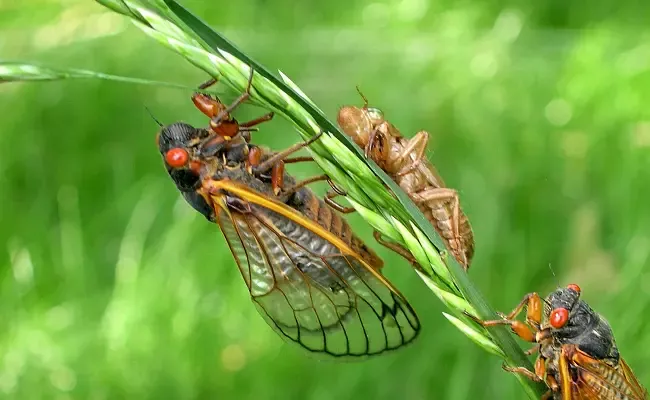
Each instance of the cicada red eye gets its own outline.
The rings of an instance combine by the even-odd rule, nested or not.
[[[581,288],[576,284],[570,284],[566,286],[568,287],[567,288],[572,290],[578,293],[582,292],[581,291]]]
[[[549,318],[549,322],[552,327],[558,329],[563,327],[567,323],[569,316],[569,311],[564,308],[556,308],[550,313]]]
[[[171,167],[175,168],[179,168],[183,166],[188,162],[189,156],[186,150],[181,148],[171,148],[165,155],[165,160]]]

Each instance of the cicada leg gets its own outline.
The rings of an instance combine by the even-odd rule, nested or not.
[[[413,256],[410,251],[409,251],[403,246],[399,244],[388,241],[382,237],[381,232],[374,230],[373,235],[377,242],[383,246],[397,253],[406,259],[406,260],[415,265],[419,265],[416,260]]]
[[[395,252],[404,258],[417,269],[423,272],[424,271],[408,249],[396,243],[390,242],[384,239],[379,231],[375,230],[373,233],[374,237],[379,244]],[[324,202],[337,211],[344,213],[349,213],[357,211],[352,207],[345,207],[333,201],[332,199],[338,196],[344,196],[347,194],[335,185],[331,180],[329,182],[332,189],[326,194]]]
[[[541,345],[537,344],[532,347],[523,353],[529,356],[534,354],[540,351],[540,346]]]
[[[452,235],[457,243],[457,247],[464,258],[465,258],[464,253],[461,248],[460,223],[460,206],[458,194],[456,190],[449,188],[434,188],[432,187],[413,194],[410,196],[415,203],[422,203],[446,201],[451,201],[451,207],[452,211],[451,220]],[[467,266],[467,260],[465,259],[463,265]]]
[[[403,163],[405,159],[409,159],[411,155],[415,150],[416,154],[415,159],[408,165],[396,174],[396,176],[403,176],[415,170],[424,158],[429,139],[429,133],[425,131],[421,131],[408,141],[405,147],[395,160],[399,164]]]
[[[254,126],[272,119],[275,113],[271,112],[253,120],[240,124],[230,116],[231,112],[250,97],[250,90],[252,86],[252,81],[254,73],[254,69],[250,66],[250,74],[245,92],[240,95],[233,103],[226,107],[220,100],[203,93],[196,93],[192,96],[192,100],[195,105],[200,111],[211,119],[210,123],[210,127],[214,132],[224,136],[233,137],[239,133],[243,133],[247,134],[245,140],[249,143],[250,139],[248,132],[257,130]],[[212,79],[199,86],[199,89],[205,89],[215,84],[218,80]]]
[[[507,372],[518,374],[523,376],[535,382],[545,382],[550,390],[545,393],[541,398],[542,400],[546,399],[550,399],[555,391],[559,390],[559,387],[551,375],[547,376],[545,380],[544,378],[546,374],[545,363],[543,358],[539,357],[535,364],[535,372],[531,371],[523,367],[510,367],[504,364],[501,367]]]
[[[534,292],[526,295],[524,297],[511,313],[505,316],[504,319],[482,321],[470,315],[471,318],[484,327],[490,327],[498,325],[509,325],[514,333],[522,339],[529,342],[537,342],[536,334],[539,332],[539,328],[542,318],[542,301],[538,294]],[[525,306],[527,309],[526,324],[515,319],[521,312]]]
[[[506,372],[518,374],[523,376],[533,381],[537,382],[541,382],[543,379],[541,378],[533,372],[524,367],[510,367],[504,364],[503,363],[502,368],[502,369],[506,371]]]
[[[295,163],[300,162],[313,161],[313,157],[302,157],[288,158],[288,156],[308,146],[318,140],[321,136],[323,132],[321,132],[308,140],[308,141],[295,144],[284,150],[275,154],[263,162],[260,162],[261,158],[261,149],[257,148],[253,148],[249,150],[248,161],[248,165],[251,172],[260,173],[271,170],[272,188],[277,196],[283,188],[284,184],[284,171],[285,163]],[[308,184],[329,179],[328,175],[320,175],[297,183],[284,194],[289,195]]]
[[[237,98],[227,107],[222,107],[218,114],[212,117],[212,123],[219,123],[223,120],[228,117],[231,112],[250,97],[250,90],[252,86],[252,82],[254,74],[254,69],[250,65],[250,73],[245,91]]]
[[[333,200],[333,199],[341,195],[333,191],[328,191],[324,198],[324,202],[329,206],[335,210],[343,214],[347,214],[355,212],[357,210],[353,207],[347,207],[340,204]]]
[[[285,160],[290,155],[308,146],[318,140],[324,132],[321,131],[316,135],[309,139],[308,141],[295,144],[286,149],[282,151],[277,153],[263,162],[253,166],[256,173],[264,172],[269,170],[275,164],[280,160]],[[311,161],[311,157],[310,159],[303,159],[303,161]],[[298,162],[297,160],[292,162]]]
[[[241,131],[250,131],[257,130],[257,128],[252,128],[255,126],[261,123],[269,121],[274,117],[274,112],[269,112],[269,113],[257,118],[247,122],[239,124],[240,130]]]
[[[514,333],[522,339],[526,341],[535,343],[537,344],[526,352],[528,356],[540,350],[539,342],[548,339],[550,331],[544,330],[540,330],[540,325],[542,320],[543,306],[542,300],[536,292],[526,294],[516,307],[507,315],[503,315],[503,319],[495,320],[482,321],[467,313],[468,316],[484,327],[489,327],[497,325],[509,325]],[[553,393],[558,391],[560,387],[552,376],[546,374],[546,368],[545,359],[540,355],[535,362],[534,372],[522,367],[514,367],[502,366],[506,371],[520,374],[534,381],[540,382],[544,381],[550,389],[541,399],[550,399]],[[526,323],[514,319],[522,312],[524,307],[526,307]]]
[[[328,175],[324,174],[308,178],[298,182],[291,187],[286,190],[283,194],[284,196],[288,196],[294,193],[301,188],[306,186],[312,183],[323,181],[329,181],[330,179]]]
[[[209,95],[198,92],[195,92],[192,97],[192,100],[197,109],[198,109],[205,115],[209,118],[215,117],[224,106],[222,102],[218,99],[213,98]],[[217,79],[213,78],[199,85],[198,89],[205,89],[217,83]]]
[[[304,162],[312,162],[314,161],[313,157],[309,156],[304,156],[302,157],[296,157],[288,158],[284,159],[284,163],[286,164]]]

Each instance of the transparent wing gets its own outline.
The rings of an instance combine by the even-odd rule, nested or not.
[[[224,234],[250,292],[252,300],[270,325],[284,338],[310,351],[337,357],[374,355],[399,347],[413,340],[419,331],[420,324],[414,310],[395,288],[340,240],[283,204],[269,200],[264,203],[255,196],[253,201],[242,198],[241,192],[236,209],[228,205],[228,196],[221,197],[222,206],[218,213],[217,220]],[[247,207],[241,207],[242,201],[246,203]]]
[[[633,400],[641,400],[649,398],[647,392],[637,381],[632,372],[622,358],[618,365],[614,367],[602,361],[594,359],[585,354],[580,352],[579,362],[570,362],[570,366],[577,372],[574,380],[575,390],[581,396],[577,399],[610,400],[620,399]]]

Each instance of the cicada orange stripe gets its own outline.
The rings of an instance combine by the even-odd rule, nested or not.
[[[542,398],[552,398],[556,400],[632,400],[648,399],[648,392],[641,385],[628,365],[620,355],[609,323],[580,298],[581,291],[579,285],[571,284],[564,288],[558,288],[543,300],[537,293],[528,293],[515,309],[502,320],[477,321],[486,327],[503,324],[511,326],[513,332],[526,341],[535,343],[535,347],[528,352],[539,352],[534,372],[521,367],[517,368],[503,367],[508,371],[522,374],[533,380],[545,382],[549,388],[549,392]],[[527,310],[526,323],[514,319],[525,307]]]
[[[446,246],[461,265],[467,270],[474,254],[474,242],[473,233],[468,219],[461,209],[457,191],[447,187],[436,169],[425,156],[429,135],[427,131],[420,131],[412,139],[405,138],[395,126],[386,120],[380,109],[368,107],[368,100],[359,92],[365,102],[363,107],[345,106],[339,110],[337,121],[343,132],[349,136],[365,151],[365,155],[377,163],[412,199],[444,240]],[[403,250],[392,248],[406,257]],[[382,244],[388,244],[383,241],[376,235]]]

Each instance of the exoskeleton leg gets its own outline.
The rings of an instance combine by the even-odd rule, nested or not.
[[[451,222],[452,232],[456,240],[460,242],[460,207],[458,194],[456,190],[449,188],[439,187],[441,188],[429,188],[411,195],[412,200],[417,203],[441,202],[448,201],[452,202],[451,208],[452,208]]]
[[[405,147],[397,158],[396,161],[401,164],[407,159],[410,159],[413,152],[416,153],[415,159],[413,159],[411,163],[397,173],[397,176],[402,176],[414,171],[424,158],[429,139],[429,133],[425,131],[421,131],[408,141]]]

